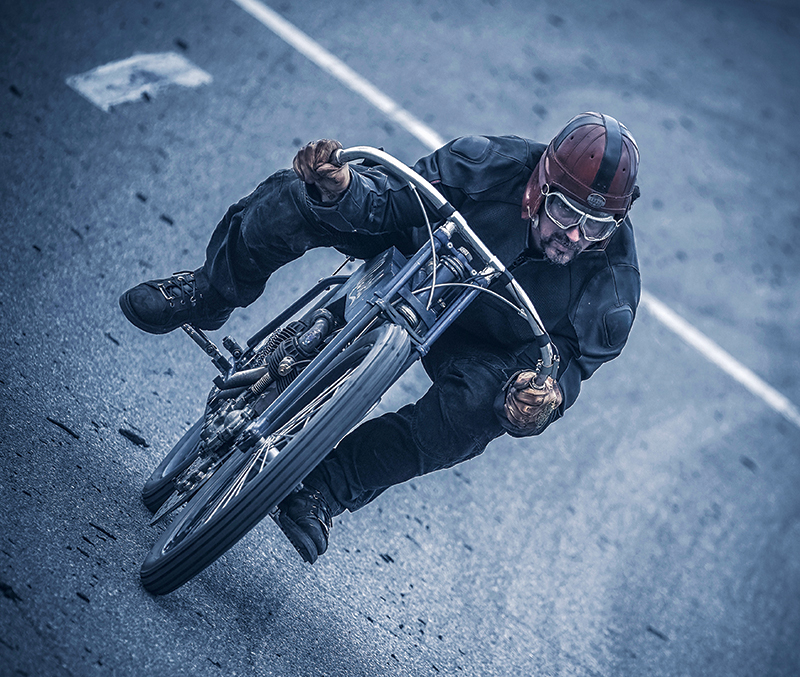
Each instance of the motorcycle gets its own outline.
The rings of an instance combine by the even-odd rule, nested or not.
[[[351,274],[325,277],[241,345],[229,336],[222,339],[230,360],[200,330],[186,324],[181,328],[206,352],[220,373],[215,379],[202,416],[184,435],[153,472],[141,492],[145,504],[154,514],[152,525],[172,518],[141,566],[141,579],[146,590],[157,595],[171,592],[209,566],[265,517],[277,515],[277,506],[376,405],[387,390],[417,360],[425,356],[435,341],[481,292],[499,298],[527,320],[540,351],[535,382],[540,385],[558,370],[558,356],[532,303],[514,277],[473,232],[464,218],[428,181],[383,150],[362,146],[336,151],[332,160],[339,164],[359,160],[377,165],[409,184],[426,216],[428,241],[409,259],[393,247],[361,265]],[[507,297],[488,288],[496,281],[505,286]],[[438,218],[433,229],[422,200]]]

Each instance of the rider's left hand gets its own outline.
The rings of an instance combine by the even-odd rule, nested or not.
[[[525,429],[537,429],[543,426],[552,412],[562,404],[563,396],[558,384],[552,377],[548,377],[540,388],[531,382],[536,375],[534,371],[521,371],[507,389],[504,408],[507,419],[517,427]]]
[[[331,156],[334,151],[342,148],[342,144],[335,140],[323,139],[308,144],[299,150],[293,161],[293,168],[295,172],[307,185],[316,187],[321,197],[321,202],[329,204],[335,202],[348,188],[351,180],[349,168],[347,164],[340,166],[330,163]]]

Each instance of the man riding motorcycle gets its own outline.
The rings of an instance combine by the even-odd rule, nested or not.
[[[558,374],[539,387],[533,382],[539,351],[525,322],[492,296],[482,293],[433,346],[422,362],[433,384],[417,402],[365,422],[349,433],[279,506],[278,523],[305,561],[313,563],[326,549],[333,516],[368,504],[387,488],[423,474],[451,466],[482,453],[489,442],[505,433],[518,437],[538,435],[576,401],[582,380],[588,379],[601,364],[619,356],[631,329],[640,295],[640,280],[632,227],[628,213],[639,193],[636,181],[640,154],[631,133],[612,116],[590,112],[574,116],[547,146],[515,136],[458,138],[417,162],[414,169],[433,184],[463,216],[489,249],[508,267],[534,303],[561,359]],[[228,211],[211,236],[202,268],[139,284],[121,295],[120,305],[128,320],[145,331],[164,334],[188,322],[202,329],[219,329],[234,309],[254,302],[275,270],[314,247],[331,246],[349,256],[368,259],[393,245],[409,256],[428,238],[425,213],[416,194],[403,182],[388,175],[381,167],[331,164],[331,153],[342,146],[337,141],[319,140],[299,150],[291,169],[274,173]]]

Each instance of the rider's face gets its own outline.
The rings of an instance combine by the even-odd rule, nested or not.
[[[591,243],[585,239],[577,225],[566,230],[561,228],[551,220],[542,205],[539,211],[539,219],[538,228],[532,228],[531,233],[534,242],[548,260],[559,265],[566,265],[578,254],[588,247]]]

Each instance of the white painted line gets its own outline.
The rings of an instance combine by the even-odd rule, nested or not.
[[[434,131],[405,110],[312,39],[258,0],[231,0],[238,5],[317,65],[364,98],[419,140],[432,151],[445,144],[445,140]],[[641,302],[657,319],[773,409],[800,428],[800,410],[786,398],[710,339],[649,293],[643,290]]]
[[[173,52],[152,54],[140,54],[120,61],[109,63],[82,74],[68,77],[65,81],[68,85],[107,113],[111,107],[125,102],[142,100],[144,94],[154,96],[157,91],[173,84],[189,87],[195,87],[210,83],[212,79],[211,75],[194,65],[183,56]]]
[[[231,0],[242,8],[314,63],[371,103],[393,121],[408,131],[431,150],[438,148],[446,141],[430,128],[399,105],[300,30],[258,0]]]
[[[641,304],[668,328],[755,395],[760,398],[789,421],[800,427],[800,410],[789,400],[709,338],[659,300],[643,290]]]

